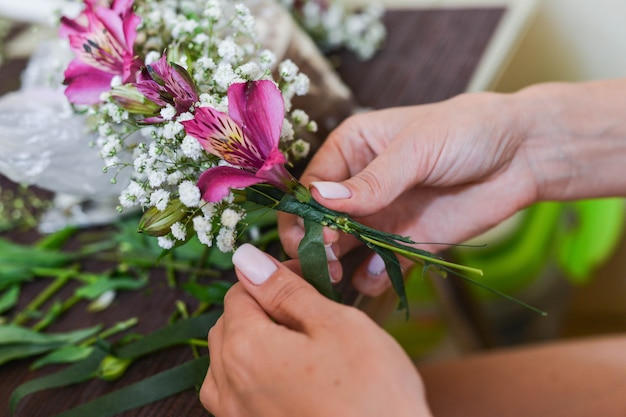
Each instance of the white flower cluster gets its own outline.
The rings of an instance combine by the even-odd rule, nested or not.
[[[385,39],[386,33],[385,27],[381,20],[384,10],[381,4],[372,3],[361,10],[351,10],[340,0],[312,0],[308,1],[280,0],[283,5],[291,10],[294,16],[323,50],[332,50],[344,47],[352,51],[363,59],[371,58]]]
[[[316,125],[303,110],[290,110],[293,96],[306,94],[309,89],[309,80],[292,61],[286,60],[279,63],[273,52],[260,47],[255,29],[255,19],[244,5],[225,0],[186,1],[180,0],[136,0],[136,13],[143,18],[138,31],[137,51],[149,63],[157,61],[161,56],[162,51],[166,51],[168,60],[181,66],[189,72],[200,93],[199,100],[194,107],[207,106],[226,112],[228,104],[226,92],[231,83],[271,78],[274,71],[287,108],[280,145],[286,155],[297,159],[306,156],[309,144],[297,138],[297,131],[316,131]],[[210,204],[202,200],[196,182],[203,171],[224,162],[215,156],[206,153],[195,138],[186,135],[181,122],[193,118],[193,109],[177,116],[176,110],[169,105],[159,112],[165,122],[155,125],[139,128],[132,115],[117,106],[108,93],[104,95],[105,102],[91,112],[98,118],[98,145],[107,170],[128,168],[132,170],[131,181],[120,197],[120,210],[136,207],[165,211],[170,204],[182,204],[189,215],[172,224],[169,231],[158,238],[159,245],[166,249],[172,248],[178,241],[185,241],[192,231],[204,245],[211,246],[215,244],[222,251],[233,251],[239,226],[246,214],[235,202],[232,194],[221,202]]]

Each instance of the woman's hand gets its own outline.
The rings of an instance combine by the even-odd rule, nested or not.
[[[200,393],[200,398],[207,409],[218,417],[256,417],[381,416],[430,416],[421,380],[411,361],[395,341],[359,310],[329,301],[288,268],[247,243],[235,252],[233,260],[240,281],[226,295],[223,315],[209,333],[210,367]]]
[[[626,104],[626,79],[578,84],[548,84],[531,87],[514,94],[477,93],[461,95],[441,103],[390,109],[361,114],[349,118],[332,133],[311,161],[302,178],[303,184],[310,186],[313,197],[327,208],[347,213],[364,223],[379,230],[409,236],[416,242],[460,243],[493,227],[519,210],[539,200],[562,200],[599,196],[622,195],[626,192],[626,178],[621,173],[626,155],[626,122],[620,113]],[[389,284],[382,260],[374,255],[357,270],[353,278],[353,285],[364,294],[379,295]],[[297,258],[297,247],[304,233],[297,217],[281,213],[279,219],[281,239],[288,254]],[[325,242],[332,245],[331,259],[340,258],[360,243],[336,232],[325,230]],[[424,244],[419,247],[432,252],[442,249],[441,245]],[[337,262],[331,262],[331,271],[341,270]],[[335,279],[342,272],[334,272]]]
[[[492,94],[477,94],[458,97],[442,103],[391,109],[356,115],[348,119],[331,134],[309,164],[301,180],[310,187],[314,198],[331,209],[347,213],[364,223],[382,231],[409,236],[415,241],[457,243],[484,231],[497,224],[534,200],[536,195],[536,185],[524,159],[518,157],[522,140],[514,126],[522,121],[511,116],[506,118],[502,115],[508,102],[507,96]],[[363,293],[376,296],[389,285],[381,258],[375,257],[360,267],[353,279],[355,286]],[[285,249],[290,256],[297,257],[297,246],[304,233],[297,217],[280,213],[279,228]],[[326,230],[325,241],[331,243],[335,256],[341,257],[358,245],[357,241],[338,233]],[[427,245],[419,247],[433,252],[443,249],[443,245]]]

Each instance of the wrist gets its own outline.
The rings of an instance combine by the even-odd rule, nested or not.
[[[569,83],[554,83],[532,86],[514,94],[517,116],[525,132],[521,150],[536,186],[537,193],[536,200],[565,200],[626,195],[626,178],[621,174],[626,158],[626,89],[626,79],[573,84]]]

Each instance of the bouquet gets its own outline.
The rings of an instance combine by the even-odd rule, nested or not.
[[[243,202],[296,214],[305,220],[306,235],[301,245],[300,256],[305,277],[327,296],[333,297],[321,235],[322,227],[332,227],[354,236],[382,257],[402,307],[407,305],[398,255],[446,270],[481,271],[451,263],[414,247],[412,239],[371,229],[342,213],[333,212],[318,204],[287,168],[292,160],[305,158],[310,145],[298,136],[303,132],[316,132],[317,125],[304,110],[292,108],[292,98],[309,92],[309,79],[289,58],[275,65],[276,55],[255,43],[255,21],[250,9],[243,4],[232,5],[213,0],[201,5],[194,2],[161,2],[118,0],[107,6],[88,0],[83,14],[75,19],[62,18],[61,34],[68,38],[76,57],[65,71],[66,96],[78,109],[82,108],[97,119],[99,137],[96,142],[105,164],[104,171],[132,169],[131,180],[120,196],[120,210],[139,206],[144,212],[138,230],[157,237],[160,246],[167,250],[183,243],[193,235],[206,246],[216,245],[223,252],[232,251],[245,224],[246,214]]]

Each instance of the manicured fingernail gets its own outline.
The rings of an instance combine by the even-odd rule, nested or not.
[[[351,197],[351,191],[346,187],[342,184],[334,182],[321,181],[319,182],[312,182],[311,185],[317,189],[321,196],[327,199],[345,199]]]
[[[370,260],[367,267],[367,271],[370,276],[376,277],[382,275],[385,271],[385,267],[384,260],[376,253]]]
[[[326,253],[327,261],[337,261],[338,259],[334,252],[332,248],[332,244],[325,244],[325,249]]]
[[[263,252],[254,246],[246,243],[240,246],[234,253],[232,259],[233,264],[255,285],[259,285],[265,282],[277,269],[276,264]]]

